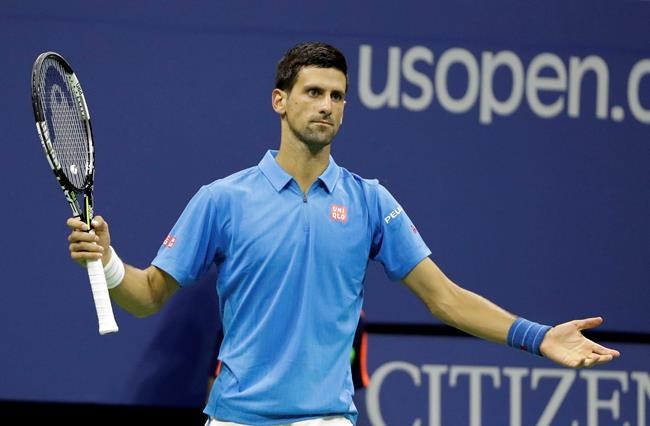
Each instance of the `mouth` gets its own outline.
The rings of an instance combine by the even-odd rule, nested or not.
[[[325,120],[314,120],[311,122],[318,124],[329,126],[333,126],[333,123],[329,121]]]

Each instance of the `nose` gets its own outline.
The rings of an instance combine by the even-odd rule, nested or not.
[[[322,99],[320,107],[320,112],[326,115],[327,115],[331,114],[332,108],[332,101],[330,96],[323,96]]]

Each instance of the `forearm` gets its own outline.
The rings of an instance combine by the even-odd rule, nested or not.
[[[153,266],[144,270],[128,265],[124,264],[124,276],[117,286],[109,290],[111,298],[117,304],[128,312],[137,317],[142,317],[150,315],[160,310],[168,298],[174,293],[177,286],[171,277]],[[115,255],[111,248],[111,256]],[[120,257],[115,257],[116,261]]]
[[[119,286],[114,288],[109,291],[112,300],[128,312],[137,317],[143,317],[156,312],[159,308],[151,291],[146,275],[145,271],[126,265],[125,266],[125,275],[124,279]]]
[[[449,281],[445,290],[447,294],[442,300],[437,303],[428,304],[432,314],[447,324],[477,337],[499,343],[505,343],[510,327],[515,320],[515,316],[483,297],[468,290],[464,289]]]
[[[124,309],[135,316],[140,317],[150,315],[158,311],[172,294],[180,287],[172,276],[153,266],[143,270],[123,264],[111,245],[111,241],[107,222],[100,216],[96,216],[93,220],[94,233],[88,232],[88,226],[77,218],[68,218],[67,225],[72,230],[68,238],[71,258],[83,265],[86,261],[101,259],[104,266],[104,270],[109,291],[112,300]]]
[[[428,257],[419,264],[404,278],[404,282],[427,306],[432,314],[447,324],[477,337],[500,343],[506,343],[508,331],[516,317],[482,296],[462,288],[451,281]]]

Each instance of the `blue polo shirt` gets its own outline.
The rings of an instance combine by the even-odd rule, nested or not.
[[[354,390],[350,369],[349,354],[363,301],[364,279],[369,259],[380,261],[390,279],[400,280],[430,252],[401,206],[377,180],[365,180],[337,165],[331,157],[327,168],[304,195],[296,182],[275,160],[276,151],[268,151],[259,164],[202,187],[191,200],[161,247],[152,264],[172,275],[182,287],[193,282],[214,263],[218,272],[217,289],[224,334],[219,356],[222,366],[204,412],[221,420],[257,425],[276,425],[329,415],[344,415],[354,423],[358,414],[352,399]]]

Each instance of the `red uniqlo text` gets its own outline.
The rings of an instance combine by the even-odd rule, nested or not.
[[[344,206],[335,205],[331,205],[330,214],[330,218],[333,220],[343,222],[347,222],[347,208]]]
[[[173,235],[168,235],[163,242],[163,246],[168,248],[172,248],[176,241],[176,237],[172,236]]]

